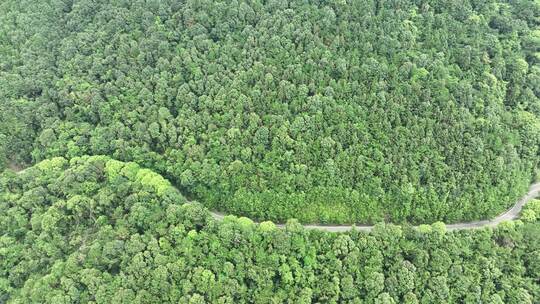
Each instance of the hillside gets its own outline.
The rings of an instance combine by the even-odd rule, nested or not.
[[[134,161],[169,178],[188,197],[199,200],[208,208],[257,219],[283,221],[293,217],[303,222],[342,223],[465,221],[492,217],[502,212],[526,191],[539,160],[540,125],[539,6],[535,1],[261,1],[60,1],[43,2],[10,0],[0,3],[0,154],[3,159],[29,165],[50,157],[106,154],[123,161]]]
[[[102,156],[86,156],[69,160],[61,158],[46,160],[18,174],[6,170],[0,177],[0,303],[328,303],[505,303],[514,304],[535,303],[540,297],[540,287],[537,280],[540,275],[540,223],[540,200],[523,213],[523,220],[503,224],[494,229],[446,232],[443,224],[425,225],[415,230],[408,227],[378,225],[370,234],[357,231],[335,234],[303,229],[296,221],[290,221],[284,229],[277,229],[270,221],[257,225],[245,218],[228,217],[218,223],[198,204],[185,204],[185,199],[162,177],[133,163],[125,163]]]

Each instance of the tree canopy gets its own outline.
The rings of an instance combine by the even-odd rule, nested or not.
[[[29,165],[54,156],[70,157],[103,154],[125,161],[134,161],[169,178],[188,197],[195,198],[209,208],[258,219],[280,221],[293,217],[303,222],[339,223],[388,221],[399,222],[464,221],[495,216],[514,202],[525,190],[539,161],[540,121],[539,20],[540,6],[536,0],[425,0],[403,1],[363,0],[353,1],[167,0],[145,1],[55,0],[51,1],[3,0],[0,9],[0,167],[9,161]]]
[[[187,202],[168,181],[159,175],[134,163],[119,162],[104,156],[85,156],[72,159],[54,158],[42,162],[17,174],[9,170],[0,175],[0,303],[313,303],[536,303],[540,296],[538,280],[540,276],[540,223],[537,218],[505,223],[494,229],[446,232],[443,224],[425,225],[417,229],[407,226],[379,225],[370,234],[357,231],[336,234],[304,229],[295,221],[289,221],[284,229],[278,229],[270,222],[255,224],[248,219],[228,216],[221,222],[216,222],[202,205]],[[528,206],[537,212],[540,205],[533,203]]]

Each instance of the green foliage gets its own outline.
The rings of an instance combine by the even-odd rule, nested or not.
[[[197,203],[185,204],[181,197],[169,198],[154,184],[164,185],[164,179],[152,171],[102,156],[85,156],[68,161],[60,157],[44,161],[18,174],[7,171],[0,175],[0,302],[7,303],[354,303],[534,303],[539,296],[540,250],[538,223],[509,223],[494,229],[446,232],[442,223],[421,226],[418,230],[392,225],[380,225],[370,234],[354,231],[338,234],[303,229],[296,220],[288,222],[285,229],[278,229],[270,221],[257,225],[247,218],[228,216],[221,222],[217,222]],[[538,205],[535,201],[528,210],[537,209]]]
[[[60,172],[64,170],[68,164],[68,161],[62,157],[54,157],[56,158],[48,159],[44,160],[37,164],[36,165],[35,167],[43,172]]]
[[[268,232],[272,231],[276,229],[276,225],[273,222],[269,221],[264,221],[259,224],[259,229],[264,232]]]
[[[167,176],[181,190],[210,208],[264,220],[283,221],[292,217],[304,222],[432,222],[440,220],[454,222],[490,217],[505,210],[525,190],[538,161],[540,135],[538,2],[529,0],[449,1],[231,1],[54,1],[4,0],[0,6],[0,168],[7,159],[21,165],[56,156],[108,155],[121,161],[131,161]],[[169,185],[130,164],[119,174],[114,164],[108,164],[111,174],[132,177],[135,170],[146,187],[163,192]]]
[[[538,218],[538,214],[532,209],[527,209],[523,210],[520,219],[527,222],[535,222]]]
[[[540,220],[540,200],[538,199],[534,199],[536,200],[532,200],[526,205],[524,207],[521,214],[520,219],[526,222],[534,222],[538,220]]]
[[[7,164],[7,157],[6,153],[7,147],[6,148],[7,142],[7,137],[3,134],[0,133],[0,171],[2,171],[6,168]]]
[[[294,0],[154,1],[51,1],[5,0],[0,1],[0,170],[36,164],[19,173],[7,170],[0,174],[0,303],[511,303],[538,303],[540,298],[540,200],[533,200],[523,209],[521,220],[505,222],[495,228],[449,232],[441,221],[454,222],[495,216],[515,201],[540,174],[540,57],[539,2],[527,0],[401,1]],[[436,222],[416,228],[379,223],[370,234],[357,231],[333,234],[304,229],[299,222],[384,222]],[[215,222],[206,207],[236,214]],[[256,224],[250,218],[285,222],[284,226],[268,221]],[[189,205],[174,185],[194,200]]]

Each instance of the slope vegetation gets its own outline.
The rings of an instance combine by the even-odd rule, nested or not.
[[[335,234],[303,229],[297,222],[291,221],[281,230],[268,221],[257,225],[245,218],[226,217],[221,223],[216,221],[198,204],[188,204],[164,178],[133,163],[124,163],[101,156],[85,157],[68,160],[61,158],[46,160],[18,174],[8,171],[0,175],[0,303],[229,303],[506,303],[513,304],[536,303],[540,297],[540,244],[537,239],[540,232],[540,202],[533,203],[524,216],[526,223],[519,221],[505,223],[496,228],[445,233],[444,224],[425,225],[413,230],[407,227],[377,225],[370,234],[357,231]]]
[[[304,222],[343,223],[387,221],[399,222],[467,221],[497,216],[525,192],[539,158],[540,116],[539,28],[539,6],[537,1],[446,1],[92,1],[50,1],[44,2],[7,0],[0,3],[0,153],[19,162],[34,163],[49,157],[105,154],[120,160],[136,162],[166,176],[187,195],[214,209],[261,219],[284,220],[294,216]]]

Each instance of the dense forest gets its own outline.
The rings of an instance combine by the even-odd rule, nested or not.
[[[293,216],[303,222],[343,223],[464,221],[491,217],[507,208],[526,190],[539,163],[540,127],[540,3],[532,0],[318,0],[228,0],[222,1],[134,0],[53,0],[47,1],[3,0],[0,6],[0,167],[10,163],[24,167],[54,156],[108,155],[122,161],[133,161],[166,177],[188,198],[196,199],[208,208],[265,220],[284,221]]]
[[[249,219],[230,216],[217,223],[202,205],[188,203],[169,182],[159,175],[134,163],[125,163],[102,156],[85,157],[68,160],[59,157],[44,161],[17,174],[7,169],[0,177],[0,302],[7,303],[262,303],[488,303],[527,304],[540,300],[540,222],[540,200],[528,204],[521,220],[505,223],[494,229],[446,232],[444,224],[423,225],[415,229],[409,226],[378,225],[372,233],[352,232],[345,234],[335,234],[305,229],[295,221],[289,221],[284,229],[278,229],[270,222],[255,224]]]

